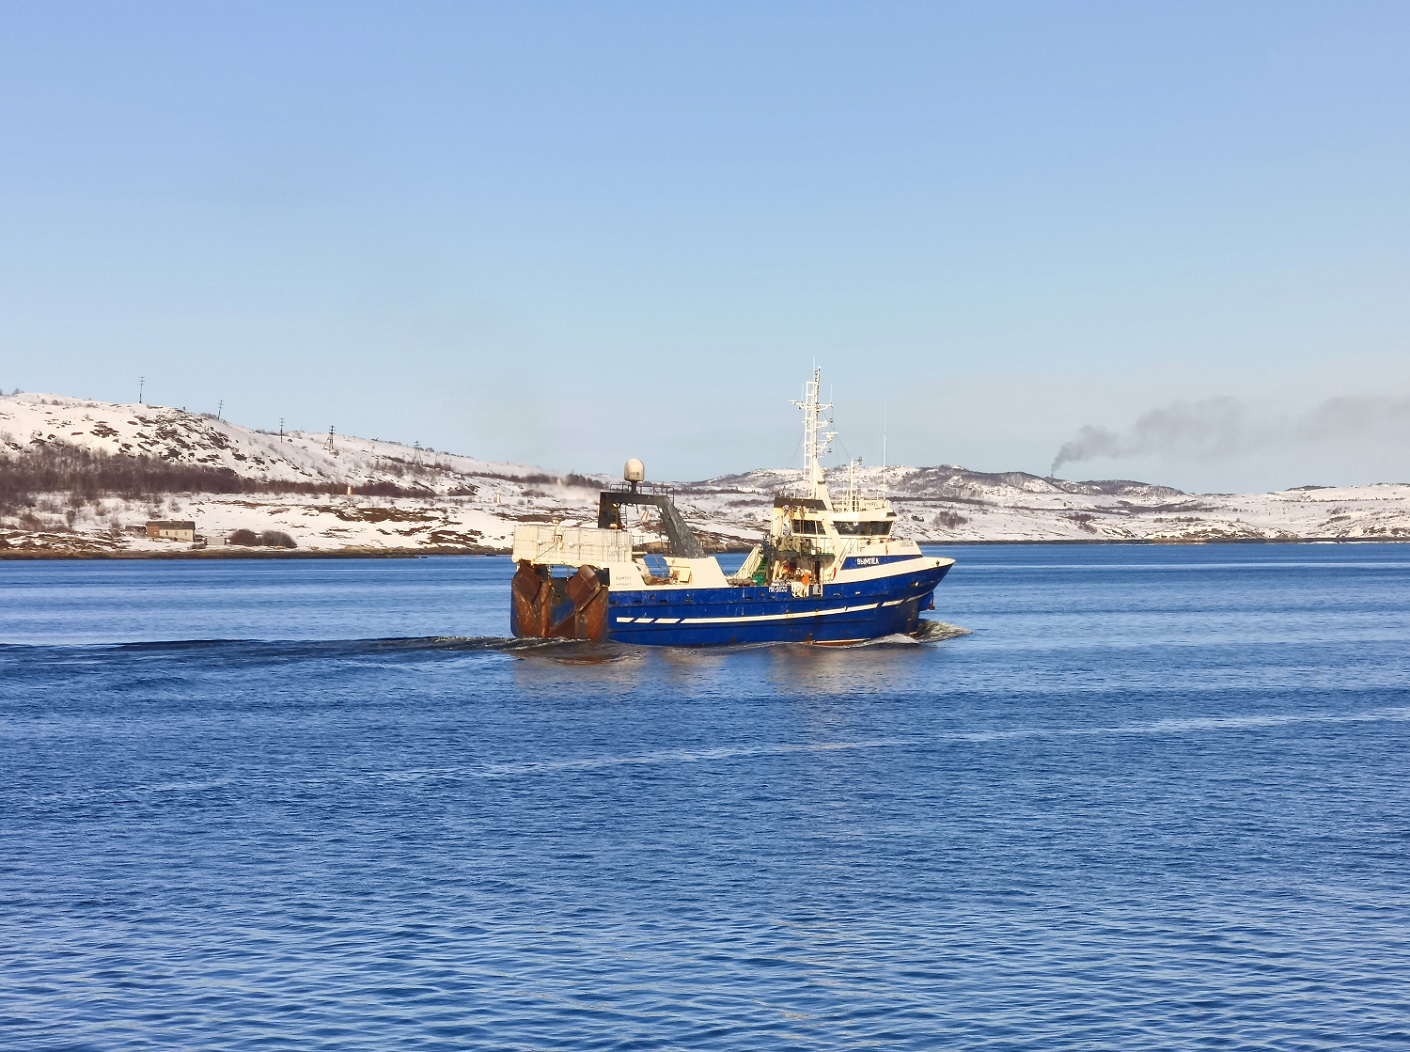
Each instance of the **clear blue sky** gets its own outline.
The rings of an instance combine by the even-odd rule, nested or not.
[[[1072,477],[1143,477],[1201,490],[1410,479],[1410,420],[1395,415],[1410,383],[1410,3],[1396,2],[680,4],[0,2],[0,386],[131,401],[144,374],[150,401],[225,412],[240,423],[361,433],[567,470],[616,470],[627,455],[642,456],[652,477],[692,478],[797,459],[796,393],[814,358],[824,367],[847,451],[876,462],[885,404],[892,462],[1044,471],[1082,424],[1122,431],[1148,410],[1215,397],[1238,399],[1264,434],[1303,435],[1296,422],[1333,395],[1392,400],[1384,426],[1302,442],[1252,441],[1225,455],[1175,448],[1067,465]]]

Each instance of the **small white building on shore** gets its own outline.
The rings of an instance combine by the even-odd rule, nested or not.
[[[196,539],[196,527],[194,521],[162,520],[152,520],[147,522],[145,531],[147,539],[164,539],[194,543]]]

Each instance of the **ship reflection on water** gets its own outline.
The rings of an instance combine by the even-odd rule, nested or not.
[[[527,646],[521,641],[506,641],[505,652],[517,658],[513,673],[518,684],[529,691],[570,683],[589,693],[643,689],[657,690],[675,683],[680,689],[750,693],[756,684],[768,684],[770,691],[794,693],[874,692],[901,688],[914,679],[917,663],[927,661],[949,641],[970,634],[968,629],[932,620],[920,640],[902,636],[837,647],[787,643],[700,648],[684,647],[641,647],[628,644],[556,641]],[[573,670],[586,666],[596,668],[590,680]]]

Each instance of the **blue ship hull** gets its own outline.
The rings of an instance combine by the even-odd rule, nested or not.
[[[798,597],[763,586],[652,589],[608,593],[607,638],[618,642],[653,645],[694,646],[777,642],[832,643],[856,642],[893,634],[913,635],[920,629],[920,612],[933,606],[933,592],[950,568],[949,564],[857,582],[823,586],[820,593]]]

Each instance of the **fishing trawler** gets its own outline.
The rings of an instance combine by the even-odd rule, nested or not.
[[[918,635],[923,627],[920,611],[933,608],[933,592],[955,560],[925,556],[913,541],[893,536],[897,516],[884,495],[862,496],[851,470],[846,495],[835,500],[829,493],[820,460],[834,436],[820,416],[831,405],[819,403],[820,370],[815,370],[797,406],[804,414],[805,473],[801,489],[775,495],[769,531],[734,574],[726,575],[715,557],[708,556],[676,508],[671,493],[646,487],[642,462],[629,459],[624,472],[625,486],[600,493],[597,526],[522,524],[514,532],[511,628],[515,636],[685,646],[778,642],[847,644],[893,635]],[[634,507],[659,513],[664,553],[636,544],[622,510]]]

